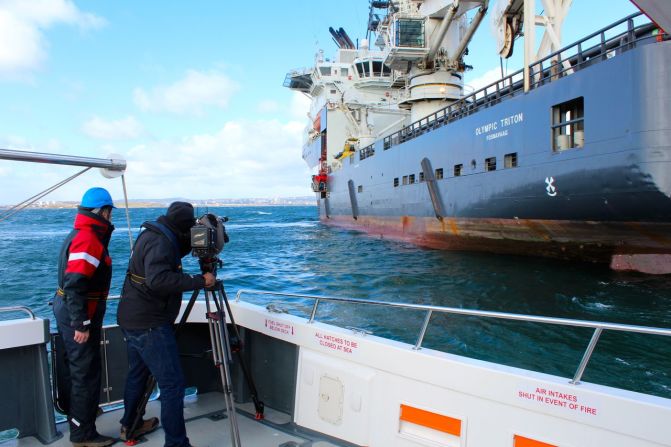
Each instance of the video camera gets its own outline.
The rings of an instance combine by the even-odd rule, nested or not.
[[[203,263],[209,263],[218,262],[218,255],[224,247],[225,243],[230,241],[225,229],[224,223],[228,221],[227,217],[218,216],[208,213],[197,219],[196,224],[191,229],[191,241],[192,255],[199,258],[202,267]]]

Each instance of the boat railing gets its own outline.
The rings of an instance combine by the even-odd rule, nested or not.
[[[530,65],[531,90],[574,73],[586,67],[608,59],[636,47],[638,43],[652,39],[668,40],[670,36],[659,31],[657,36],[653,36],[653,31],[658,29],[654,23],[647,22],[638,26],[634,23],[638,18],[645,19],[644,15],[640,12],[631,15],[595,32],[580,40],[557,51]],[[519,70],[456,101],[430,115],[408,125],[397,132],[388,136],[383,139],[383,149],[387,150],[396,145],[406,142],[423,134],[470,115],[482,109],[495,105],[508,98],[524,93],[524,70]]]
[[[21,312],[26,313],[32,320],[36,319],[34,312],[29,308],[24,306],[8,306],[6,307],[0,307],[0,313],[14,313]]]
[[[350,298],[266,291],[242,289],[236,293],[236,302],[241,300],[242,295],[263,295],[277,297],[313,300],[311,312],[307,322],[311,324],[316,321],[317,312],[320,303],[325,302],[387,307],[425,312],[424,320],[419,330],[413,349],[420,350],[433,313],[489,318],[574,327],[590,328],[594,330],[570,384],[578,385],[603,331],[607,330],[652,335],[671,336],[671,329],[624,324],[561,318],[488,311],[429,305]]]

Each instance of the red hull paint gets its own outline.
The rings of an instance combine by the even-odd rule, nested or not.
[[[451,218],[440,220],[435,218],[406,216],[393,217],[359,216],[356,220],[349,216],[321,217],[322,222],[329,225],[366,232],[370,235],[410,242],[418,245],[437,249],[488,252],[506,254],[524,255],[611,264],[614,269],[642,271],[648,273],[671,273],[671,223],[637,223],[510,219],[473,219]],[[650,267],[639,266],[639,259],[647,265],[660,264],[650,272]],[[644,258],[636,255],[649,255]]]

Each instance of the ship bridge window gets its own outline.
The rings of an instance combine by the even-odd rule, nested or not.
[[[399,19],[396,24],[395,43],[396,47],[402,47],[423,48],[425,45],[424,30],[424,19]]]
[[[319,69],[321,75],[324,76],[331,76],[331,67],[329,66],[320,66]]]
[[[342,67],[340,71],[342,77],[347,77],[349,73],[349,69],[345,67]]]
[[[360,77],[370,77],[370,67],[368,61],[364,61],[366,62],[360,62],[356,64],[356,68],[358,73]]]
[[[552,109],[552,137],[553,151],[558,152],[573,148],[581,148],[584,144],[584,98],[581,97],[556,105]]]

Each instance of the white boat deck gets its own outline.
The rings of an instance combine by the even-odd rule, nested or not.
[[[300,431],[298,427],[292,424],[289,415],[267,408],[265,412],[265,422],[254,421],[253,404],[243,404],[237,406],[239,434],[242,446],[258,447],[336,447],[343,444],[334,444],[323,439],[318,439]],[[208,393],[201,395],[188,396],[185,400],[184,414],[186,421],[187,435],[192,445],[197,447],[232,446],[229,418],[225,417],[226,413],[223,395],[219,393]],[[123,408],[107,411],[97,419],[97,428],[100,433],[109,436],[118,437],[120,426],[119,421],[122,415]],[[138,444],[144,447],[162,447],[164,443],[164,434],[159,425],[158,430],[144,436]],[[41,447],[43,446],[34,436],[2,442],[2,447]],[[68,423],[62,422],[57,425],[57,429],[64,436],[48,446],[59,447],[70,447]],[[160,401],[152,401],[147,406],[145,418],[156,416],[160,418]],[[125,445],[120,439],[114,446],[121,447]]]

